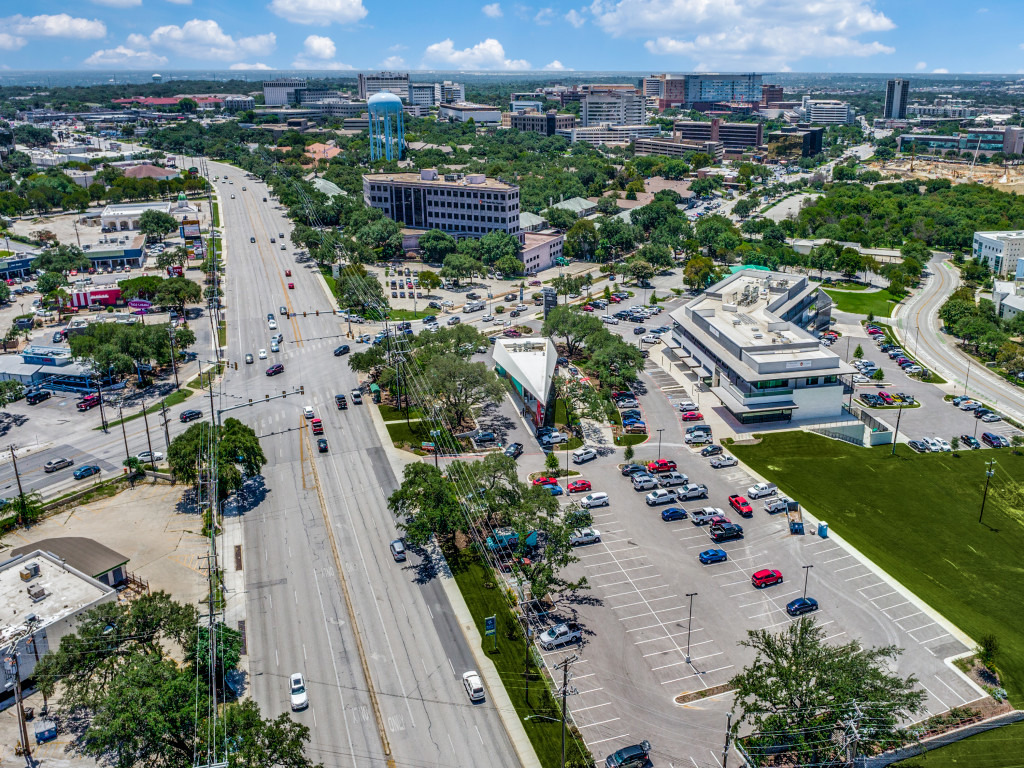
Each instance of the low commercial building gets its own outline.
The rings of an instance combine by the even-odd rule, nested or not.
[[[674,138],[651,138],[637,139],[634,143],[635,154],[639,156],[654,155],[662,155],[675,158],[685,158],[688,154],[696,152],[706,153],[713,158],[716,164],[721,162],[724,157],[725,147],[720,141],[687,141],[675,136]]]
[[[101,227],[104,232],[125,231],[138,230],[141,217],[146,210],[155,210],[174,216],[180,221],[182,217],[195,213],[196,209],[189,204],[183,195],[179,195],[177,203],[165,202],[144,202],[106,205],[100,214]]]
[[[557,362],[557,350],[550,338],[536,339],[526,339],[497,338],[493,355],[496,370],[499,376],[507,378],[513,386],[520,405],[536,426],[544,424],[547,405],[553,394],[553,377]]]
[[[559,131],[570,130],[575,127],[575,116],[571,114],[560,114],[553,110],[545,112],[530,111],[514,112],[510,115],[510,127],[522,131],[539,133],[546,136],[554,136]]]
[[[844,386],[838,377],[855,372],[835,353],[825,347],[806,329],[827,326],[831,303],[805,276],[745,269],[722,280],[670,315],[673,325],[672,338],[729,413],[741,424],[788,422],[795,418],[823,421],[843,414]]]
[[[897,139],[900,152],[909,152],[913,146],[917,153],[945,153],[951,151],[977,153],[988,156],[996,153],[1015,154],[1024,154],[1024,127],[1016,126],[1004,127],[976,127],[952,136],[920,133],[911,133],[903,134]]]
[[[556,203],[551,207],[572,212],[578,218],[584,218],[596,212],[597,208],[596,202],[580,197],[574,197]]]
[[[459,102],[450,104],[443,104],[439,106],[438,119],[461,123],[468,122],[471,118],[477,125],[498,126],[501,122],[501,113],[498,107],[465,102]]]
[[[1024,283],[1012,281],[995,280],[993,285],[992,298],[995,308],[996,315],[1002,319],[1009,320],[1024,311]],[[1024,261],[1020,261],[1018,267],[1024,267]]]
[[[1024,231],[1017,230],[1003,231],[975,232],[973,238],[972,251],[976,260],[985,262],[989,269],[998,277],[1015,276],[1020,267],[1024,266]]]
[[[223,99],[223,109],[227,112],[235,112],[251,110],[255,108],[255,101],[254,97],[245,95],[225,95]]]
[[[660,125],[640,125],[612,124],[605,123],[598,125],[593,125],[568,129],[557,130],[555,134],[565,137],[572,143],[583,142],[595,145],[604,144],[626,144],[639,138],[646,138],[659,136],[661,132]]]
[[[37,662],[50,650],[56,650],[64,636],[74,632],[77,619],[81,614],[100,605],[118,600],[116,590],[40,547],[25,547],[21,553],[0,563],[0,647],[10,648],[16,644],[19,677],[22,682],[31,679]],[[14,688],[13,669],[8,666],[4,684],[4,698],[12,697]]]
[[[562,256],[564,237],[562,233],[555,230],[523,232],[523,249],[519,254],[527,274],[534,274],[555,266],[556,260]]]
[[[715,118],[708,122],[696,121],[675,121],[674,126],[674,135],[684,141],[693,143],[702,142],[721,142],[726,152],[740,152],[761,145],[763,140],[763,126],[761,122],[743,123],[724,122],[719,118]]]
[[[363,175],[363,195],[366,205],[380,209],[389,218],[413,228],[440,229],[456,237],[481,237],[491,231],[503,231],[522,240],[519,222],[519,187],[500,180],[489,178],[481,174],[447,174],[441,177],[435,169],[425,169],[419,172],[371,174]]]
[[[138,179],[149,178],[158,181],[165,181],[178,178],[181,175],[177,169],[157,166],[150,164],[141,164],[126,168],[124,171],[124,177]]]

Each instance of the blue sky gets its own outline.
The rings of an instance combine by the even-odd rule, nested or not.
[[[477,71],[546,70],[900,72],[1024,72],[1024,2],[979,0],[977,6],[954,0],[593,0],[587,4],[563,2],[488,2],[412,0],[121,0],[49,0],[42,4],[0,0],[0,68],[22,70],[307,69],[311,70],[432,69]]]

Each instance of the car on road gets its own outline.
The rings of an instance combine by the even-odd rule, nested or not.
[[[266,371],[266,376],[274,376],[280,374],[284,372],[284,368],[283,364],[278,363],[269,367]]]
[[[818,610],[819,604],[814,598],[806,597],[802,597],[793,600],[787,604],[786,609],[787,613],[791,616],[797,616]]]
[[[336,348],[335,348],[333,352],[334,356],[341,356],[349,353],[350,349],[349,345],[343,344]]]
[[[290,706],[293,711],[301,710],[307,708],[309,704],[308,696],[302,673],[293,673],[290,677]]]
[[[700,553],[698,557],[700,562],[703,564],[710,564],[727,561],[727,552],[721,549],[708,549]]]
[[[671,459],[662,458],[649,462],[647,465],[647,470],[652,473],[659,472],[671,472],[677,470],[677,463]]]
[[[566,622],[552,627],[540,634],[538,638],[538,642],[541,647],[546,650],[552,650],[556,648],[567,644],[580,642],[582,639],[582,631],[578,624],[571,622]]]
[[[974,437],[970,435],[965,434],[960,436],[960,442],[965,446],[973,450],[981,448],[981,443]]]
[[[728,467],[735,466],[739,463],[735,458],[729,455],[720,455],[722,456],[717,456],[711,459],[710,466],[715,469],[725,468]]]
[[[256,242],[255,237],[251,236],[250,238],[250,242],[253,243],[255,243]]]
[[[328,452],[328,444],[327,439],[321,438],[317,440],[317,444],[318,452],[324,453]]]
[[[572,546],[591,544],[600,542],[600,531],[591,527],[586,528],[576,529],[570,537],[569,543]]]
[[[305,419],[309,420],[315,418],[315,411],[311,405],[306,405],[303,409],[303,414]]]
[[[80,467],[73,472],[74,479],[78,480],[86,478],[100,473],[101,470],[99,466],[95,465],[86,465]]]
[[[579,479],[570,482],[568,485],[568,492],[570,493],[588,491],[592,491],[592,486],[591,481],[584,479]]]
[[[507,446],[504,451],[504,455],[508,456],[511,458],[516,459],[524,452],[524,446],[522,443],[514,442]]]
[[[486,314],[481,317],[482,322],[491,322],[495,319],[493,315],[489,314]]]
[[[279,314],[283,316],[287,316],[288,312],[287,307],[283,306],[279,306]]]
[[[294,287],[295,287],[293,282],[289,282],[287,285],[288,289],[294,289]]]
[[[268,356],[267,354],[267,350],[261,348],[258,352],[258,356],[260,360],[266,360]]]
[[[703,448],[700,452],[701,457],[709,457],[719,455],[723,453],[723,448],[719,445],[710,445]]]
[[[74,461],[70,458],[62,457],[48,461],[44,466],[44,472],[51,473],[73,465]]]
[[[350,395],[353,404],[362,404],[362,394],[359,388],[355,388],[351,390]]]
[[[751,579],[753,587],[762,588],[766,586],[783,583],[783,577],[780,571],[773,569],[763,569],[753,573]]]
[[[407,558],[407,553],[406,548],[402,539],[397,539],[390,542],[389,548],[393,558],[397,562],[404,562]]]
[[[278,329],[278,325],[273,315],[268,315],[268,330],[274,331]]]
[[[635,490],[638,491],[651,490],[657,488],[658,484],[655,478],[647,473],[633,475],[631,481]]]
[[[753,510],[750,504],[744,496],[735,494],[728,497],[728,501],[731,507],[740,515],[746,517],[752,517],[753,513]]]
[[[662,520],[667,522],[672,521],[682,520],[687,518],[688,514],[686,510],[680,507],[670,507],[663,510],[661,514]]]
[[[461,319],[457,316],[453,316],[447,321],[447,325],[452,326],[456,325],[461,323]]]
[[[29,392],[25,397],[26,403],[30,405],[35,405],[51,397],[51,392],[44,390],[37,390],[39,391]]]
[[[254,362],[254,356],[250,353],[246,353],[245,358],[245,363],[248,364],[253,364]]]
[[[164,454],[159,451],[152,451],[146,450],[138,454],[137,457],[140,462],[147,463],[158,462],[164,460]]]
[[[180,415],[179,419],[183,424],[193,420],[198,419],[202,417],[202,412],[195,409],[184,410]]]
[[[665,489],[659,489],[646,494],[645,501],[648,506],[654,506],[673,502],[677,500],[677,494],[673,491]]]
[[[347,409],[347,397],[343,394],[336,394],[335,399],[336,405],[339,410]]]

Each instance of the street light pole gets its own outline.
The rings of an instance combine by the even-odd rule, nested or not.
[[[806,565],[802,566],[805,571],[805,581],[803,593],[803,598],[806,598],[807,587],[808,585],[809,570],[813,568],[813,565]]]
[[[691,659],[690,652],[690,638],[692,626],[692,616],[693,598],[699,594],[695,592],[693,593],[687,593],[686,596],[689,600],[689,608],[687,628],[687,640],[686,663],[690,663]]]
[[[994,470],[992,467],[996,464],[995,460],[990,460],[987,464],[988,469],[986,471],[986,482],[982,500],[980,513],[979,516],[979,525],[982,521],[986,500],[987,498],[987,493],[991,477],[994,475]]]
[[[662,433],[664,432],[664,428],[660,428],[656,430],[658,434],[658,459],[661,460],[662,450]]]
[[[893,445],[891,455],[895,455],[899,429],[900,421],[902,413],[903,403],[902,405],[902,401],[899,406],[897,421],[893,438]]]
[[[968,385],[970,371],[972,360],[971,358],[968,358],[968,364],[964,387],[964,396],[967,396],[967,383]]]

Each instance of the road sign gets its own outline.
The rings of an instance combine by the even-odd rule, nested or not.
[[[485,617],[485,636],[490,636],[496,634],[496,616]]]
[[[128,300],[128,306],[134,309],[147,309],[152,307],[152,302],[146,300],[138,299]]]

